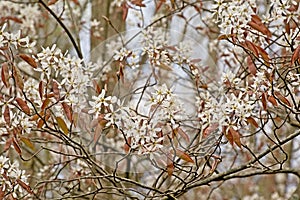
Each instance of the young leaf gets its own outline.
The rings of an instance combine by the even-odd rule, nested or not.
[[[190,156],[186,153],[178,149],[176,149],[175,152],[176,152],[176,156],[177,156],[182,159],[188,162],[193,163],[194,163],[194,162]]]
[[[52,82],[52,88],[55,99],[58,101],[60,100],[60,92],[58,83],[54,80]]]
[[[34,59],[30,56],[25,54],[19,54],[20,58],[24,60],[26,62],[31,66],[34,68],[37,68],[38,66]]]
[[[262,100],[263,109],[266,110],[267,110],[267,106],[266,97],[266,93],[264,93],[266,92],[262,93],[262,98],[261,102]]]
[[[23,76],[22,78],[21,73],[20,71],[17,67],[13,65],[12,67],[13,69],[13,75],[16,85],[19,89],[23,90],[24,86]]]
[[[174,171],[174,164],[172,159],[171,158],[171,154],[168,154],[167,157],[167,172],[169,177],[172,176],[172,175]]]
[[[280,92],[276,91],[274,93],[277,98],[285,104],[290,107],[291,107],[291,105],[288,99],[281,94]]]
[[[259,126],[257,122],[251,117],[248,117],[247,120],[248,123],[251,124],[256,128],[260,127]]]
[[[300,53],[300,44],[295,50],[292,55],[291,62],[291,64],[293,64],[299,59]]]
[[[3,112],[4,119],[7,125],[10,125],[11,118],[10,117],[10,110],[8,106],[5,106],[4,113]]]
[[[1,77],[2,81],[6,87],[9,87],[10,86],[9,81],[9,71],[7,63],[3,63],[2,66],[1,73]]]
[[[274,107],[278,106],[276,99],[272,96],[268,96],[268,101],[274,105],[272,106],[276,106]]]
[[[131,137],[129,137],[126,139],[127,141],[124,145],[124,149],[127,154],[129,152],[131,147],[130,148],[131,142]]]
[[[69,121],[72,122],[73,121],[72,116],[72,110],[71,105],[70,107],[67,103],[63,102],[62,101],[62,106],[65,113]]]
[[[44,89],[44,85],[43,81],[40,81],[39,86],[39,94],[41,100],[43,97]]]
[[[15,137],[14,137],[12,141],[13,143],[14,148],[19,155],[23,154],[22,153],[21,149]]]
[[[237,146],[241,148],[241,144],[242,146],[240,138],[240,133],[235,130],[232,128],[229,129],[229,130],[232,136],[233,140],[233,141]]]
[[[20,139],[26,146],[33,150],[35,150],[35,148],[33,144],[30,140],[29,138],[21,136]]]
[[[33,194],[33,192],[29,185],[28,185],[21,180],[19,179],[16,180],[19,185],[28,192],[28,193]]]
[[[178,134],[186,141],[189,142],[190,141],[189,137],[186,132],[184,132],[179,126],[177,129]]]
[[[30,115],[30,109],[26,102],[20,98],[16,98],[17,103],[20,107],[24,113],[27,113],[25,114]]]
[[[48,106],[50,102],[51,102],[49,98],[46,98],[43,102],[41,108],[43,110]]]
[[[56,117],[56,120],[59,127],[63,132],[64,134],[68,134],[69,130],[68,132],[68,128],[64,120],[60,117]]]
[[[256,75],[257,70],[256,69],[255,65],[252,60],[250,56],[248,56],[247,59],[247,63],[248,69],[251,74]]]

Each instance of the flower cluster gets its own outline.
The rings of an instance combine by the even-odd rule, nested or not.
[[[20,29],[17,33],[12,33],[5,31],[4,31],[6,27],[6,24],[2,26],[0,33],[0,48],[13,46],[14,47],[17,49],[19,47],[29,48],[33,46],[35,44],[29,42],[29,38],[27,37],[23,37],[22,38]]]
[[[25,170],[21,170],[20,171],[18,162],[16,161],[13,163],[10,162],[9,158],[2,156],[0,156],[0,182],[1,188],[0,188],[5,194],[5,196],[10,195],[14,198],[18,198],[22,196],[27,192],[31,192],[31,190],[28,184],[27,180],[28,176],[26,175],[25,174]]]
[[[0,18],[3,19],[9,19],[16,22],[20,26],[19,29],[25,31],[23,32],[29,31],[34,34],[35,34],[37,29],[36,28],[41,18],[41,11],[39,8],[38,4],[24,3],[16,3],[11,1],[5,0],[1,1],[0,2],[0,11],[1,9]]]

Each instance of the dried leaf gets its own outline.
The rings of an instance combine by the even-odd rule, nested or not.
[[[21,58],[31,66],[34,68],[37,68],[38,66],[34,59],[35,58],[33,58],[30,56],[26,54],[19,54],[20,58]]]
[[[194,162],[190,156],[186,153],[178,149],[176,149],[175,152],[176,152],[176,156],[177,156],[182,159],[188,162],[193,163],[194,163]]]
[[[35,150],[35,148],[33,144],[30,140],[29,138],[21,136],[20,139],[26,146],[33,150]]]
[[[26,102],[20,98],[16,98],[15,100],[16,100],[18,105],[19,105],[23,112],[27,114],[28,115],[30,115],[30,109]]]
[[[1,74],[1,78],[5,86],[8,87],[10,86],[9,81],[9,71],[7,63],[3,63],[2,65]]]
[[[59,127],[63,132],[64,134],[68,134],[69,131],[67,126],[64,120],[60,117],[56,117],[56,120]]]
[[[22,153],[22,151],[15,137],[14,137],[12,141],[13,143],[14,148],[19,155],[23,154]]]

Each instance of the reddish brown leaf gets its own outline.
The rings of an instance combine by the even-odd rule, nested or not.
[[[259,17],[260,16],[255,15],[251,15],[252,17],[250,22],[248,22],[248,25],[254,29],[260,32],[265,35],[269,38],[273,35],[272,34],[268,28],[264,25]]]
[[[231,133],[233,141],[237,146],[241,148],[242,143],[241,145],[240,135],[239,132],[238,132],[232,128],[230,128],[229,131]]]
[[[58,2],[58,0],[49,0],[48,2],[48,6],[52,5]]]
[[[248,56],[247,59],[247,63],[248,69],[251,74],[256,75],[257,70],[256,69],[255,65],[252,60],[250,56]]]
[[[34,59],[35,58],[33,58],[30,56],[26,54],[19,54],[20,58],[21,58],[31,66],[34,68],[37,68],[38,66]]]
[[[37,128],[42,128],[42,127],[44,124],[44,120],[40,119],[39,119],[37,124]]]
[[[11,118],[10,117],[10,110],[8,106],[5,106],[4,113],[3,112],[4,119],[7,125],[10,125]]]
[[[62,106],[65,113],[69,121],[72,122],[73,118],[72,120],[72,110],[71,105],[70,107],[67,103],[63,102],[62,101]]]
[[[124,149],[127,154],[130,150],[131,146],[130,147],[131,143],[131,137],[127,138],[127,141],[124,145]]]
[[[247,120],[248,123],[253,125],[254,127],[258,128],[259,126],[257,122],[255,121],[256,120],[251,117],[248,117]]]
[[[22,78],[21,73],[20,71],[17,67],[13,65],[12,67],[13,69],[13,75],[16,85],[19,89],[23,90],[24,86],[23,76]]]
[[[272,96],[268,96],[268,101],[272,103],[274,107],[275,105],[275,107],[278,106],[276,99]]]
[[[26,102],[20,98],[16,98],[16,100],[18,104],[22,110],[22,111],[28,115],[30,115],[30,109]]]
[[[19,185],[29,193],[32,194],[33,192],[29,185],[28,185],[21,180],[19,179],[16,180]]]
[[[177,129],[178,134],[186,141],[189,142],[190,141],[189,137],[186,132],[184,132],[179,126]]]
[[[176,152],[176,156],[177,156],[182,159],[188,162],[193,163],[194,163],[194,162],[190,156],[186,153],[178,149],[176,149],[175,152]]]
[[[171,157],[171,154],[168,154],[167,157],[167,172],[169,177],[172,176],[172,175],[174,171],[174,165],[173,161]]]
[[[274,93],[277,98],[285,104],[290,107],[291,107],[291,105],[288,99],[281,94],[280,92],[276,91]]]
[[[15,137],[14,136],[13,140],[12,140],[15,151],[20,155],[22,154],[22,151]]]
[[[261,99],[264,111],[265,110],[267,110],[267,106],[266,97],[266,93],[262,93],[262,99]]]
[[[9,71],[7,63],[3,63],[2,65],[1,74],[1,78],[5,86],[8,87],[10,86],[9,81]]]
[[[123,13],[122,18],[125,22],[126,19],[128,14],[128,10],[129,8],[126,2],[122,4],[122,9]]]
[[[259,53],[257,49],[255,44],[250,41],[246,40],[245,41],[245,47],[249,50],[257,57],[259,56]]]
[[[39,94],[41,100],[43,98],[44,88],[44,83],[41,81],[40,80],[39,87]]]
[[[3,150],[4,152],[8,150],[11,146],[12,142],[12,138],[8,138],[10,139],[7,139],[3,148]]]
[[[60,92],[58,83],[54,80],[52,82],[52,88],[55,99],[58,101],[60,100]]]
[[[93,79],[93,84],[97,94],[99,95],[101,92],[101,88],[95,79],[94,81]]]
[[[203,136],[204,138],[211,134],[213,132],[218,128],[219,124],[218,123],[214,123],[205,128],[203,132]]]
[[[145,7],[145,4],[141,3],[144,1],[142,0],[132,0],[131,3],[137,6],[141,7]]]
[[[46,98],[43,102],[41,108],[43,110],[48,106],[50,102],[51,102],[49,98]]]
[[[299,59],[300,53],[300,44],[295,50],[292,55],[291,62],[291,64],[293,64]]]

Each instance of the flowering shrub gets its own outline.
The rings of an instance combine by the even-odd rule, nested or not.
[[[196,199],[220,199],[227,198],[254,199],[289,198],[300,190],[295,177],[300,178],[298,160],[300,116],[299,111],[300,80],[299,65],[299,1],[288,0],[256,1],[239,0],[235,1],[218,0],[210,1],[150,1],[132,0],[112,1],[103,20],[92,16],[88,19],[85,12],[90,13],[91,1],[40,0],[28,3],[6,0],[0,2],[1,13],[0,28],[0,58],[1,66],[0,99],[1,114],[0,123],[1,144],[0,169],[1,188],[0,199],[80,199],[84,198],[143,199],[173,199],[177,198]],[[87,32],[96,39],[106,39],[95,50],[82,53],[80,39],[85,42],[91,38],[80,36]],[[126,23],[128,30],[122,34],[110,19],[114,12],[122,11],[122,23]],[[104,36],[109,27],[117,33],[115,37]],[[233,185],[239,185],[239,191],[230,192]]]

